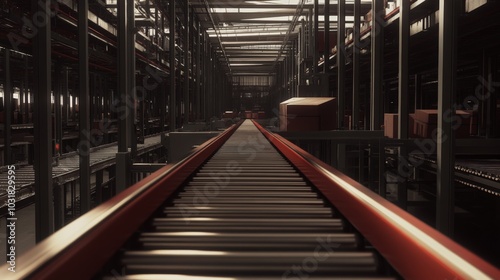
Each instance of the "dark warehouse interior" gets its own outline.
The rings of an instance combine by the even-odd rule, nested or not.
[[[0,223],[1,279],[462,279],[500,279],[500,44],[500,0],[19,0],[0,0]]]

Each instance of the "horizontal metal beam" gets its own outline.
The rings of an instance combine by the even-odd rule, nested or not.
[[[370,131],[356,131],[341,130],[337,131],[329,131],[293,132],[278,132],[278,134],[285,138],[289,140],[337,140],[341,141],[350,140],[375,140],[384,138],[384,131],[380,130]]]
[[[131,172],[154,172],[166,166],[162,163],[135,163],[132,165]]]

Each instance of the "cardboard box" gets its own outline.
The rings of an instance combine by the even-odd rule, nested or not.
[[[389,113],[385,113],[387,114],[384,114],[384,136],[388,137],[389,138],[398,138],[398,114]]]
[[[399,122],[398,118],[398,114],[385,113],[384,118],[384,136],[395,139],[399,137],[398,132],[399,132],[398,127]],[[415,114],[409,114],[408,123],[408,137],[411,138],[415,138],[417,134],[417,132],[415,122]]]
[[[234,118],[236,117],[236,113],[232,111],[225,111],[223,114],[223,118]]]
[[[430,109],[428,110],[416,110],[415,113],[414,132],[416,137],[431,138],[436,135],[437,125],[437,110]],[[472,119],[472,114],[473,113],[461,110],[457,110],[456,115],[460,119],[453,118],[452,121],[460,121],[460,126],[455,129],[455,138],[465,138],[470,137],[471,133],[471,125],[473,126],[476,121]]]
[[[337,129],[337,118],[336,114],[337,110],[336,98],[318,97],[308,97],[304,98],[293,98],[285,101],[280,104],[280,131],[292,131],[329,130]],[[310,125],[306,125],[306,122],[310,122]]]
[[[285,131],[316,131],[320,130],[320,121],[319,117],[296,117],[292,118],[287,118],[286,121],[285,125],[286,129]]]

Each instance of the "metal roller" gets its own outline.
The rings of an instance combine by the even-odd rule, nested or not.
[[[357,233],[347,232],[347,223],[328,205],[308,182],[274,148],[269,142],[263,142],[256,127],[251,122],[244,122],[233,135],[199,170],[172,199],[166,201],[163,208],[155,214],[136,236],[129,248],[123,251],[120,261],[126,275],[122,279],[184,279],[251,279],[301,279],[328,279],[343,278],[378,279],[380,269],[377,255],[369,249],[365,249]]]

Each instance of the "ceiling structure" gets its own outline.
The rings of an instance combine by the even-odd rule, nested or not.
[[[232,75],[269,75],[276,71],[276,63],[283,60],[291,39],[296,38],[302,20],[307,21],[309,16],[314,12],[314,0],[193,0],[189,2],[209,35],[213,45],[217,48],[223,65],[228,65],[228,69]],[[337,18],[337,0],[330,0],[330,30],[335,33]],[[352,27],[353,19],[353,6],[354,0],[346,0],[346,28]],[[324,0],[318,0],[318,17],[319,29],[322,30],[324,25]],[[371,7],[371,0],[361,0],[362,10],[366,13]]]

